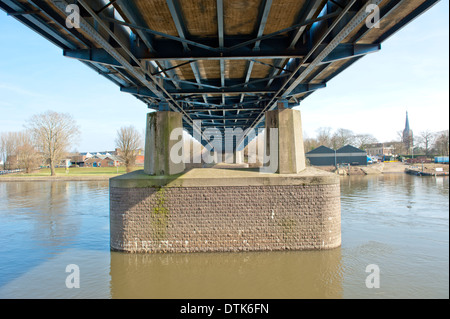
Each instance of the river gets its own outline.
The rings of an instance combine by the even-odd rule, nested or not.
[[[449,298],[449,178],[417,177],[404,174],[388,174],[377,176],[349,176],[341,179],[342,219],[342,247],[328,251],[229,253],[195,254],[168,254],[146,255],[109,252],[109,197],[108,182],[0,182],[0,298],[131,298],[184,299],[213,298],[236,299],[365,298]],[[79,275],[79,288],[69,289],[65,282],[73,273],[67,265],[76,265]],[[379,271],[379,286],[369,289],[366,282],[375,272],[365,268],[374,264]]]

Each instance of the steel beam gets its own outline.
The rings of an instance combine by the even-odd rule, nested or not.
[[[26,15],[13,15],[13,17],[23,23],[30,28],[57,46],[63,49],[75,49],[76,45],[68,40],[45,22],[38,16],[34,14],[28,14]],[[0,0],[0,6],[3,10],[9,14],[11,13],[24,12],[30,11],[21,3],[20,4],[15,1],[11,0]]]
[[[231,94],[235,95],[244,94],[273,94],[277,93],[279,88],[275,88],[270,90],[265,89],[264,85],[257,86],[255,85],[244,89],[242,88],[232,88],[214,89],[210,88],[196,89],[192,88],[190,89],[186,88],[182,89],[168,88],[166,86],[165,90],[171,95],[177,96],[192,95],[214,95]],[[157,97],[152,91],[145,87],[122,87],[120,91],[143,96],[155,98]],[[292,89],[291,95],[295,95],[312,91],[324,88],[327,84],[299,84],[293,91]],[[187,100],[186,103],[190,103]]]
[[[257,119],[250,125],[249,129],[256,127],[261,123],[265,117],[264,112],[274,108],[279,98],[284,98],[290,95],[291,93],[312,70],[315,66],[325,58],[357,25],[367,17],[368,13],[363,9],[352,19],[347,24],[341,31],[313,62],[306,68],[311,70],[304,75],[303,73],[295,79],[294,78],[297,72],[299,72],[303,65],[313,54],[318,47],[318,46],[322,44],[328,36],[345,16],[357,0],[351,0],[339,14],[337,18],[333,22],[325,33],[320,38],[310,51],[307,56],[303,58],[300,64],[289,78],[285,82],[266,107],[264,111],[260,113]],[[372,0],[367,3],[373,2],[379,4],[380,0]],[[239,147],[244,140],[243,138],[238,144]],[[290,86],[285,90],[286,85]],[[292,83],[291,80],[295,80]]]
[[[110,66],[119,67],[123,67],[123,65],[116,59],[109,54],[106,50],[102,49],[83,49],[81,50],[63,50],[63,54],[65,57],[77,59],[81,61],[97,63]]]
[[[259,38],[264,35],[264,31],[270,11],[272,4],[272,0],[266,0],[262,1],[260,17],[258,30],[257,33],[257,38]],[[247,84],[250,80],[254,64],[254,60],[250,60],[247,65],[246,75],[244,80]],[[259,50],[261,42],[262,41],[256,41],[253,50],[255,51]],[[244,100],[245,96],[241,94],[241,102]]]
[[[394,26],[385,33],[379,38],[376,41],[380,43],[385,41],[409,23],[415,19],[421,14],[427,11],[428,10],[440,1],[441,0],[429,0],[425,1],[417,8],[407,16],[401,20],[397,22],[395,26]]]
[[[141,61],[153,60],[157,61],[178,60],[188,60],[183,65],[200,60],[250,60],[251,63],[255,62],[260,63],[257,59],[267,59],[292,58],[302,58],[309,53],[304,47],[295,53],[290,51],[289,55],[283,55],[282,49],[278,49],[281,55],[273,56],[274,51],[269,51],[261,50],[256,51],[236,52],[232,55],[222,55],[197,56],[190,51],[186,53],[182,52],[168,56],[156,58],[151,58],[152,53],[134,53],[137,59]],[[381,49],[379,42],[374,44],[340,44],[321,61],[321,63],[326,63],[342,59],[351,58],[360,55],[375,52]],[[66,56],[99,63],[117,65],[117,61],[112,60],[104,49],[87,49],[63,50]],[[304,63],[306,65],[312,61],[319,54],[311,55],[310,60]],[[318,46],[318,52],[322,51],[328,45],[325,44]],[[251,70],[247,70],[245,81],[250,79]],[[180,65],[169,68],[168,70],[177,69]],[[280,67],[273,66],[286,72]],[[193,73],[199,75],[198,71]],[[93,59],[89,60],[92,55]],[[156,73],[162,73],[163,71]]]

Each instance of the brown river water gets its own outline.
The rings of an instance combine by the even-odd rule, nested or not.
[[[449,298],[449,178],[417,177],[404,174],[387,174],[379,176],[349,176],[341,179],[342,223],[342,247],[328,251],[272,252],[190,254],[127,254],[109,251],[109,197],[108,182],[0,182],[0,298],[80,298],[237,299],[364,298]],[[365,268],[374,264],[379,268],[378,287],[368,289],[367,279],[372,273]],[[77,267],[79,288],[70,289],[66,281],[73,273],[66,268],[71,264]]]

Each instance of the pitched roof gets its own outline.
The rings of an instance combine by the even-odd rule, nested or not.
[[[338,153],[362,153],[366,154],[367,152],[365,151],[350,145],[347,145],[343,147],[336,151]]]
[[[326,153],[334,154],[335,152],[334,150],[325,146],[321,146],[305,154],[328,154]]]

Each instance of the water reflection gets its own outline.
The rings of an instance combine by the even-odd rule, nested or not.
[[[111,252],[111,298],[181,298],[185,299],[210,298],[214,299],[227,298],[342,298],[342,287],[343,273],[340,248],[329,251],[243,253],[182,254],[152,255]]]
[[[101,182],[104,184],[77,182],[7,182],[0,184],[0,199],[2,204],[0,208],[0,255],[7,258],[0,258],[0,270],[3,274],[0,278],[0,286],[10,280],[14,279],[22,273],[36,266],[41,262],[47,260],[69,248],[80,247],[92,249],[103,249],[108,247],[108,201],[108,182]],[[83,222],[90,218],[90,227],[100,223],[104,233],[99,237],[97,229],[83,227]],[[99,214],[106,219],[101,220],[97,218]],[[85,244],[90,240],[91,244]]]
[[[0,183],[0,294],[1,298],[256,298],[448,298],[449,278],[448,268],[449,262],[449,178],[423,178],[401,174],[377,176],[353,176],[341,179],[342,247],[331,251],[196,254],[171,254],[149,255],[109,252],[109,193],[108,182],[48,182]],[[81,272],[81,289],[74,291],[65,287],[65,269],[68,264],[79,264]],[[366,268],[370,264],[377,264],[381,270],[381,288],[376,290],[365,288]]]

